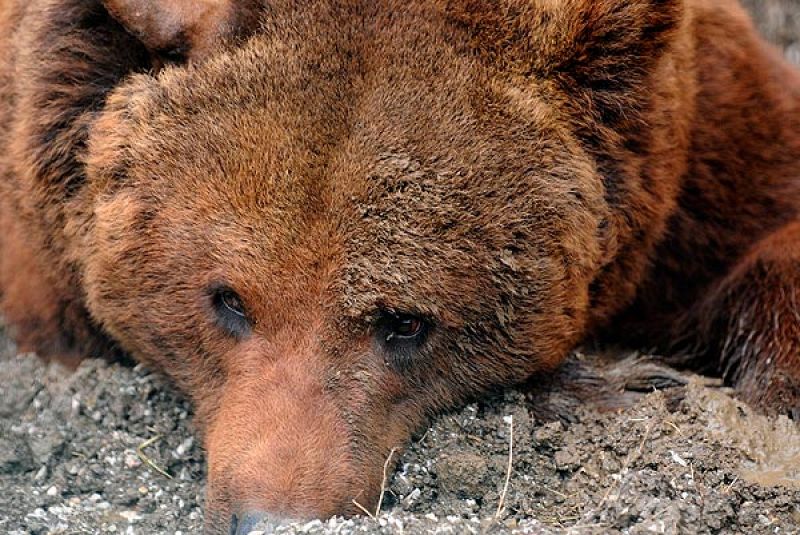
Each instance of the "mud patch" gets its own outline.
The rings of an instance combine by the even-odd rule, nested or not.
[[[765,486],[783,486],[800,489],[800,430],[796,423],[786,418],[772,420],[756,414],[745,405],[736,403],[728,397],[712,391],[696,393],[703,397],[699,402],[709,409],[706,414],[709,430],[719,441],[727,443],[738,450],[745,459],[738,468],[738,474],[745,480]]]

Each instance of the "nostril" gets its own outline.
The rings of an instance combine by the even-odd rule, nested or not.
[[[281,522],[280,518],[262,511],[250,511],[238,514],[233,514],[231,519],[230,526],[229,535],[247,535],[254,531],[257,533],[271,533]]]

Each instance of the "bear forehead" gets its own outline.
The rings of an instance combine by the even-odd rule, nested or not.
[[[587,165],[567,133],[547,122],[549,110],[532,98],[522,103],[513,91],[478,76],[458,80],[443,73],[442,78],[394,83],[390,76],[360,81],[358,87],[339,88],[322,77],[310,77],[302,90],[277,90],[257,97],[281,75],[280,64],[243,86],[243,78],[230,74],[208,93],[201,93],[209,71],[226,72],[214,64],[194,69],[169,72],[158,81],[160,85],[130,142],[136,155],[128,172],[136,181],[158,191],[158,198],[170,198],[169,207],[181,207],[191,222],[209,218],[229,226],[257,229],[272,243],[334,239],[348,251],[369,245],[369,256],[381,262],[403,250],[426,254],[407,254],[407,260],[425,258],[456,249],[463,253],[501,250],[522,237],[534,239],[536,235],[519,236],[539,225],[558,226],[561,206],[571,202],[573,190],[585,187],[575,178]],[[244,67],[232,56],[232,70],[263,63],[247,60]],[[450,265],[464,265],[465,259],[450,259]],[[448,92],[434,86],[447,83]]]
[[[163,187],[194,202],[205,198],[191,193],[211,188],[221,195],[235,191],[230,202],[253,204],[285,214],[294,210],[306,211],[310,205],[348,215],[352,208],[365,209],[401,207],[405,213],[436,208],[425,200],[449,209],[482,196],[479,206],[503,206],[507,196],[518,196],[522,187],[530,199],[552,186],[552,174],[564,174],[564,168],[585,166],[584,158],[565,122],[558,119],[552,105],[539,96],[545,86],[529,79],[521,84],[492,71],[458,47],[417,27],[391,28],[384,47],[379,39],[347,38],[348,31],[327,32],[324,40],[267,29],[244,46],[198,65],[168,69],[156,79],[137,80],[118,92],[126,95],[130,109],[125,113],[133,125],[124,133],[130,154],[128,173],[151,185],[157,177]]]
[[[535,271],[542,281],[561,277],[555,242],[583,225],[584,204],[598,207],[599,187],[585,179],[593,170],[568,129],[542,95],[546,86],[532,79],[521,82],[487,67],[464,50],[468,37],[434,19],[421,19],[398,9],[392,20],[380,19],[365,30],[364,8],[351,18],[341,18],[341,32],[321,31],[326,21],[305,16],[292,23],[265,25],[264,31],[243,45],[200,64],[165,69],[157,78],[138,77],[117,92],[126,98],[128,181],[162,202],[170,226],[181,220],[190,230],[169,233],[192,246],[202,233],[215,236],[203,242],[213,250],[241,252],[242,273],[294,273],[293,278],[314,280],[322,269],[333,270],[355,316],[385,298],[400,307],[406,302],[420,308],[433,301],[432,289],[469,294],[479,289],[461,285],[481,273],[524,270],[520,283]],[[527,265],[514,255],[527,248]],[[336,257],[332,267],[321,256]]]

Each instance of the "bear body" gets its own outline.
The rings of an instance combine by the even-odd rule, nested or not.
[[[168,374],[193,400],[209,456],[208,532],[239,532],[256,516],[304,517],[356,512],[352,502],[376,499],[386,456],[432,415],[487,392],[557,368],[573,347],[592,338],[685,356],[723,375],[746,399],[768,411],[800,413],[800,75],[756,35],[744,11],[732,0],[505,0],[493,8],[472,0],[345,0],[206,2],[139,0],[19,0],[0,5],[0,304],[21,349],[73,360],[89,353],[132,357]]]

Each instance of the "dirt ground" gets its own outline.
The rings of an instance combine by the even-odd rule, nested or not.
[[[539,408],[517,392],[469,406],[459,412],[441,417],[412,444],[388,479],[383,511],[377,517],[306,522],[279,528],[280,533],[667,533],[800,533],[800,425],[785,418],[768,420],[731,398],[724,389],[694,383],[644,396],[627,411],[603,414],[591,408],[578,408],[571,424],[540,422],[531,412]],[[139,367],[129,368],[89,359],[72,376],[29,355],[17,355],[7,343],[0,359],[0,533],[197,533],[202,527],[204,456],[192,432],[190,406],[158,377]]]
[[[674,533],[800,534],[800,425],[785,418],[766,419],[731,397],[728,392],[696,377],[686,385],[646,395],[638,393],[630,409],[605,414],[589,406],[575,408],[571,423],[545,422],[546,404],[564,402],[552,396],[535,402],[514,391],[441,417],[416,438],[387,479],[383,510],[376,516],[301,523],[278,528],[278,533],[523,533],[528,534]],[[23,534],[69,533],[187,534],[200,532],[202,524],[204,473],[202,450],[193,433],[190,406],[161,378],[140,367],[129,368],[89,359],[73,374],[17,352],[0,330],[0,533]],[[787,56],[800,64],[800,0],[747,0],[767,35],[785,48]]]

